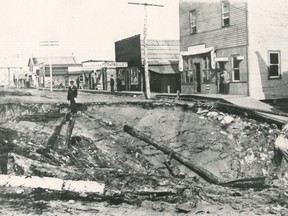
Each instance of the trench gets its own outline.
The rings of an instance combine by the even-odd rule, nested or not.
[[[65,144],[68,122],[65,116],[69,108],[64,104],[1,104],[0,121],[1,136],[14,146],[9,153],[8,164],[8,173],[14,175],[49,177],[73,180],[97,181],[105,183],[105,197],[95,196],[86,199],[119,203],[124,202],[131,203],[146,200],[164,200],[170,202],[182,202],[193,199],[201,201],[201,192],[207,183],[196,174],[180,163],[172,159],[169,169],[166,163],[168,156],[145,142],[131,136],[123,131],[123,125],[129,124],[188,159],[195,161],[218,177],[225,180],[261,176],[264,168],[266,173],[272,172],[272,143],[276,136],[268,131],[273,129],[276,135],[279,130],[271,125],[262,123],[239,116],[233,115],[234,123],[229,125],[222,125],[219,116],[208,116],[208,112],[221,112],[213,108],[215,104],[199,102],[184,104],[157,102],[135,102],[82,104],[77,115],[73,117],[75,121],[69,148]],[[255,151],[261,148],[261,153]],[[262,156],[267,160],[261,160]],[[71,194],[67,197],[76,196]],[[259,130],[264,132],[259,134]]]

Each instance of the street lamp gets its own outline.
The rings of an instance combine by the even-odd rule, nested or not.
[[[59,46],[59,41],[40,41],[40,46],[47,46],[51,47],[52,46]],[[52,80],[52,70],[51,55],[51,51],[50,49],[52,48],[49,48],[49,57],[50,73],[50,89],[51,93],[53,91]],[[44,66],[44,77],[45,75],[45,64]]]

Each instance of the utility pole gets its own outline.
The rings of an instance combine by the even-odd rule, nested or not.
[[[51,93],[53,91],[52,78],[53,77],[52,72],[51,54],[51,49],[50,47],[53,46],[59,46],[59,41],[40,41],[40,46],[49,46],[49,58],[50,72],[50,89]],[[44,78],[45,76],[45,63],[44,65]]]
[[[150,91],[150,84],[149,73],[148,56],[147,39],[147,28],[148,30],[147,23],[147,6],[164,7],[164,5],[152,4],[148,4],[146,0],[146,3],[140,3],[132,2],[128,2],[128,4],[132,4],[137,5],[144,6],[144,39],[144,64],[145,78],[146,94],[146,98],[149,99],[151,98]]]

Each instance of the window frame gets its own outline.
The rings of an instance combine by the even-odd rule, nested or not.
[[[268,50],[268,78],[271,79],[281,79],[281,51],[279,50]],[[271,72],[270,69],[271,65],[278,65],[278,75],[276,76],[271,76]],[[271,54],[276,54],[274,53],[278,54],[278,64],[271,64]]]
[[[230,16],[230,3],[227,1],[222,1],[221,4],[221,25],[222,27],[226,27],[230,26],[231,21]],[[224,6],[227,5],[228,7],[228,12],[225,12],[224,10]],[[229,23],[227,24],[225,24],[225,20],[228,19],[229,21]]]
[[[190,34],[196,34],[197,32],[197,16],[196,9],[192,10],[190,10],[189,13],[189,20]]]
[[[242,60],[238,60],[237,57],[238,56],[232,56],[231,58],[231,62],[232,66],[231,64],[232,68],[231,66],[232,70],[232,82],[241,82],[241,75],[240,64]],[[238,70],[239,72],[239,80],[235,80],[235,70]],[[234,67],[234,59],[239,62],[239,67],[235,68]]]

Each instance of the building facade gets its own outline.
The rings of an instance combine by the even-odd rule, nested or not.
[[[181,89],[180,84],[180,73],[178,69],[179,57],[179,40],[148,40],[147,43],[150,87],[152,92],[169,93],[174,93]],[[137,35],[115,42],[115,51],[116,61],[127,62],[129,67],[125,68],[121,68],[117,69],[117,86],[119,90],[134,91],[145,91],[144,59],[144,44],[142,39],[141,41],[141,35]]]
[[[227,70],[230,76],[230,87],[229,94],[246,95],[259,99],[283,98],[288,96],[286,81],[285,77],[288,67],[288,59],[284,56],[288,54],[288,47],[284,37],[280,39],[274,34],[288,32],[287,30],[282,31],[280,27],[284,25],[285,20],[278,20],[271,8],[277,12],[281,11],[280,1],[264,3],[257,0],[252,0],[248,2],[242,1],[223,1],[219,0],[211,1],[189,0],[180,0],[179,4],[180,24],[180,59],[179,68],[182,72],[181,83],[183,93],[206,93],[215,94],[219,93],[220,87],[220,73],[223,69]]]
[[[84,74],[85,76],[85,84],[86,82],[85,88],[100,90],[106,90],[110,91],[111,89],[110,79],[113,78],[115,82],[116,76],[116,68],[126,68],[128,64],[125,62],[118,62],[107,60],[88,60],[82,62]]]
[[[28,64],[29,70],[33,77],[34,86],[39,87],[49,87],[51,83],[50,70],[50,63],[51,61],[52,75],[52,83],[53,87],[69,87],[69,81],[72,80],[75,82],[78,77],[82,76],[83,73],[82,68],[82,64],[77,63],[75,57],[71,56],[66,57],[64,56],[62,57],[35,57],[29,58]]]

